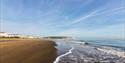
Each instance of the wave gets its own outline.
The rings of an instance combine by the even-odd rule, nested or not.
[[[117,63],[122,62],[124,62],[125,58],[125,51],[123,50],[121,50],[118,48],[107,46],[98,45],[90,43],[77,41],[63,41],[59,42],[59,45],[57,43],[57,46],[60,46],[60,44],[63,45],[65,45],[69,47],[70,46],[72,47],[66,50],[68,51],[64,51],[66,52],[58,56],[54,62],[52,63],[59,63],[61,61],[67,62],[71,60],[72,60],[74,59],[70,57],[75,57],[76,59],[77,60],[73,60],[77,62],[78,61],[85,60],[87,63],[87,61],[91,61],[91,59],[95,61],[99,60],[100,61],[106,61],[106,60],[110,62],[111,61],[118,61],[115,63],[119,62]],[[71,63],[76,63],[74,62],[68,62]],[[65,46],[63,47],[67,48]],[[115,60],[116,59],[118,60]]]
[[[52,63],[58,63],[60,59],[60,58],[72,53],[72,50],[75,48],[72,47],[68,52],[57,57],[55,61]]]
[[[69,51],[61,55],[59,55],[53,63],[58,63],[60,59],[61,58],[67,55],[72,53],[72,50],[74,50],[74,47],[71,47],[71,49],[69,49]],[[63,42],[61,41],[66,41],[72,43],[83,44],[87,44],[89,43],[78,41],[73,40],[75,41],[73,41],[69,40],[71,41],[63,40],[55,40],[55,41],[57,45],[57,46],[54,47],[57,49],[59,48],[57,47],[59,43],[58,42],[58,41]]]
[[[99,50],[109,54],[115,55],[120,57],[125,58],[125,52],[121,51],[119,51],[111,49],[110,50],[108,49],[96,48]]]

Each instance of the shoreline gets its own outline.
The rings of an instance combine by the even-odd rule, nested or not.
[[[117,61],[112,59],[114,58],[119,60],[115,63],[122,62],[123,62],[125,58],[125,56],[124,55],[122,59],[122,56],[125,53],[124,50],[122,55],[121,52],[120,51],[122,50],[118,50],[112,47],[106,46],[102,46],[96,45],[98,46],[88,43],[84,42],[74,41],[56,40],[38,39],[40,40],[36,39],[28,39],[26,40],[10,40],[10,43],[7,39],[7,43],[6,40],[2,42],[0,42],[0,45],[3,45],[1,46],[0,47],[0,62],[3,63],[20,63],[18,62],[25,63],[61,63],[66,62],[73,63],[72,60],[75,62],[79,61],[82,62],[83,62],[84,59],[84,62],[93,61],[91,62],[95,61],[96,62],[98,58],[98,61],[102,61],[102,63],[104,58],[110,58],[106,60],[109,61]],[[113,53],[119,52],[118,53],[118,55],[121,54],[119,57],[115,54]],[[101,51],[100,49],[101,47]],[[105,63],[105,60],[104,61]]]
[[[53,63],[58,63],[61,58],[67,55],[72,53],[72,50],[75,48],[72,47],[69,51],[61,55],[59,55]]]
[[[117,48],[113,48],[108,46],[102,46],[100,47],[94,46],[91,44],[89,44],[85,42],[80,42],[72,41],[68,41],[70,42],[66,42],[65,45],[70,44],[68,45],[72,46],[71,50],[70,48],[69,51],[64,53],[64,54],[59,55],[54,62],[55,63],[68,63],[66,62],[71,63],[75,63],[80,62],[81,63],[86,62],[84,63],[91,62],[99,62],[103,63],[104,62],[108,63],[113,62],[120,63],[125,62],[124,59],[125,61],[125,54],[124,56],[125,52],[123,49],[123,52],[119,52],[122,50],[117,50]],[[108,49],[106,49],[101,47],[105,47]],[[103,48],[100,50],[97,48],[99,48]],[[59,42],[62,43],[64,42]],[[115,60],[116,59],[118,60]]]

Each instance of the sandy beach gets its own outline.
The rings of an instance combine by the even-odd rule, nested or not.
[[[54,44],[55,46],[54,42],[47,40],[12,40],[10,41],[6,40],[8,41],[2,40],[0,40],[0,63],[52,63],[55,59],[57,55],[56,52],[57,51],[55,47],[54,49]]]

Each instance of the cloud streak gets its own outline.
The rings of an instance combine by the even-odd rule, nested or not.
[[[104,9],[99,9],[92,12],[85,16],[79,18],[73,21],[71,21],[73,22],[69,24],[71,25],[77,24],[84,21],[89,18],[102,15],[106,14],[104,15],[111,14],[112,14],[119,11],[124,10],[125,10],[125,7],[121,7],[119,8],[112,9],[110,10],[104,11],[100,13],[99,11],[103,10]]]
[[[94,16],[94,14],[95,14],[100,10],[95,10],[97,11],[92,12],[89,14],[83,17],[77,19],[73,21],[70,25],[76,24],[81,22],[82,21],[83,21],[88,18]]]

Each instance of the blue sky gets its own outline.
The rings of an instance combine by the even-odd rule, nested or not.
[[[25,34],[37,35],[46,36],[56,35],[57,36],[70,36],[88,38],[93,38],[100,39],[98,38],[117,39],[121,39],[125,38],[124,34],[125,30],[124,31],[125,21],[125,0],[0,0],[0,15],[1,31],[14,33]]]

